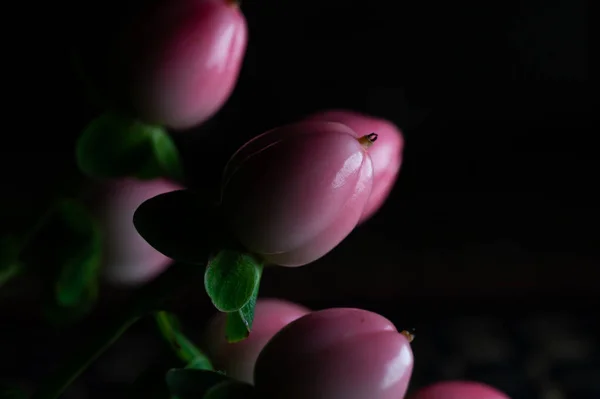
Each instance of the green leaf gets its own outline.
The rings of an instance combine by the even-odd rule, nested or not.
[[[145,124],[137,120],[112,112],[108,112],[93,120],[84,130],[77,143],[76,150],[77,163],[81,171],[88,176],[95,178],[112,178],[134,176],[143,179],[152,179],[160,177],[170,177],[177,180],[181,180],[183,176],[183,170],[178,151],[165,129],[159,126]]]
[[[213,368],[211,363],[207,356],[194,345],[183,333],[179,322],[175,315],[164,311],[160,311],[155,314],[156,322],[161,333],[173,349],[176,355],[183,361],[188,364],[189,368],[208,370],[212,370]],[[189,366],[193,363],[193,367]]]
[[[98,279],[102,256],[102,237],[100,228],[86,208],[78,202],[73,200],[63,200],[58,206],[57,215],[65,228],[64,235],[60,235],[65,238],[63,252],[59,251],[63,259],[59,259],[61,267],[55,286],[55,292],[57,303],[64,307],[75,307],[83,303],[87,304],[96,300]]]
[[[215,246],[220,237],[220,220],[214,205],[209,203],[199,195],[189,190],[179,190],[158,195],[143,202],[134,213],[133,222],[139,234],[153,247],[158,251],[171,258],[183,262],[205,265],[208,260],[210,252]]]
[[[22,265],[19,261],[20,244],[15,235],[6,235],[1,237],[0,238],[0,287],[1,287],[22,271]]]
[[[260,282],[261,272],[261,265],[256,258],[249,254],[233,250],[226,249],[221,251],[213,258],[209,262],[205,274],[205,287],[206,291],[214,305],[219,311],[226,312],[232,312],[240,310],[245,304],[249,302],[257,286]]]
[[[133,294],[129,301],[124,303],[122,307],[113,314],[114,318],[107,319],[101,329],[84,339],[84,344],[74,349],[72,354],[65,359],[55,370],[39,382],[38,386],[31,399],[58,399],[69,386],[74,381],[100,356],[115,342],[142,316],[162,308],[167,300],[178,294],[188,286],[192,287],[197,278],[202,271],[194,265],[180,263],[169,268],[155,280],[143,286]]]
[[[229,343],[233,343],[241,341],[249,337],[251,331],[255,313],[255,308],[260,285],[260,279],[262,274],[263,266],[261,265],[257,265],[257,269],[259,274],[258,281],[250,298],[246,304],[238,311],[228,313],[226,325],[226,338]]]
[[[79,298],[77,304],[70,306],[64,306],[56,301],[49,300],[44,303],[42,311],[44,316],[51,325],[60,329],[70,326],[81,321],[84,317],[90,313],[96,303],[98,298],[99,286],[98,281],[93,282],[87,287]]]
[[[223,382],[231,381],[232,380],[220,373],[211,371],[192,369],[171,369],[166,376],[166,381],[172,395],[176,396],[180,399],[196,399],[201,398],[214,386]]]
[[[246,383],[235,381],[226,381],[215,385],[206,392],[202,399],[252,399],[255,395],[254,387]]]
[[[154,157],[158,166],[159,164],[159,173],[179,181],[184,179],[183,167],[178,149],[170,136],[164,132],[155,132],[150,136],[153,144]]]

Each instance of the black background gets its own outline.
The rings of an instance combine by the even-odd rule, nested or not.
[[[565,383],[549,371],[543,377],[527,378],[522,355],[517,366],[494,365],[495,380],[467,370],[448,374],[433,367],[466,354],[443,345],[443,331],[450,331],[464,315],[490,318],[510,327],[510,343],[522,353],[536,352],[527,341],[518,347],[530,320],[549,317],[559,325],[581,325],[583,336],[595,336],[593,310],[598,303],[600,195],[597,190],[600,160],[595,139],[598,119],[591,106],[596,96],[597,71],[593,67],[588,4],[583,0],[480,2],[351,2],[334,0],[291,2],[267,0],[246,2],[241,6],[249,21],[250,42],[240,80],[230,100],[217,116],[195,131],[175,133],[194,186],[215,189],[219,184],[219,171],[231,153],[246,140],[267,129],[321,109],[348,108],[388,118],[401,127],[407,142],[400,179],[384,208],[323,260],[301,269],[276,269],[265,274],[263,294],[295,300],[313,307],[354,306],[380,311],[401,326],[414,324],[440,348],[438,357],[422,358],[427,367],[419,365],[419,352],[415,349],[419,384],[446,377],[489,378],[515,397],[541,397],[555,386],[569,398],[587,398],[583,382]],[[73,44],[94,43],[111,31],[111,18],[121,15],[116,4],[87,2],[76,4],[41,4],[13,12],[21,27],[7,37],[5,128],[2,145],[3,229],[26,228],[74,165],[72,146],[79,131],[100,109],[85,101],[83,87],[72,72],[69,55]],[[41,328],[34,282],[20,281],[3,293],[3,356],[22,359],[5,369],[27,381],[38,377],[59,358],[61,348],[74,346],[79,335],[74,329],[60,335]],[[193,295],[179,305],[192,324],[200,325],[209,308],[201,295]],[[599,381],[596,356],[575,375],[591,375],[587,382]],[[106,316],[121,294],[107,289],[103,297]],[[93,374],[88,385],[103,381]],[[564,367],[558,360],[549,369]]]

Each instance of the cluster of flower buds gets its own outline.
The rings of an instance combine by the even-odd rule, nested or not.
[[[231,157],[223,173],[219,202],[227,231],[249,252],[268,264],[291,267],[303,266],[322,257],[333,249],[359,225],[377,212],[388,197],[400,170],[404,143],[400,129],[387,120],[347,110],[330,110],[307,116],[293,123],[272,129],[246,143]],[[356,309],[330,309],[312,312],[302,306],[278,300],[258,300],[253,329],[248,339],[232,344],[225,341],[225,314],[219,314],[208,326],[205,336],[205,347],[216,367],[234,378],[254,384],[263,398],[398,399],[406,394],[413,367],[412,332],[398,330],[390,321],[375,313]],[[215,114],[228,99],[238,78],[247,44],[247,26],[242,12],[233,0],[158,0],[137,16],[127,27],[113,49],[115,64],[110,68],[120,86],[118,90],[137,118],[181,131],[199,125]],[[142,240],[131,223],[133,213],[142,202],[159,194],[180,189],[179,185],[165,180],[145,181],[128,179],[108,184],[97,210],[108,238],[104,269],[110,281],[128,284],[143,284],[167,268],[171,261]],[[414,394],[413,399],[508,399],[505,395],[481,384],[452,382],[434,385]]]

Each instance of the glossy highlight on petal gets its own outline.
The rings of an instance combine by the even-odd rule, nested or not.
[[[305,120],[318,120],[342,123],[356,132],[357,136],[363,136],[373,132],[377,134],[377,145],[368,148],[373,164],[374,174],[374,182],[370,198],[361,217],[361,222],[366,220],[379,210],[387,198],[398,176],[402,161],[402,154],[404,147],[404,139],[401,131],[392,123],[386,120],[347,110],[327,110],[308,116]]]
[[[403,335],[399,334],[391,322],[379,315],[362,309],[326,309],[311,313],[296,320],[281,330],[267,345],[258,358],[255,370],[255,379],[256,387],[261,396],[269,399],[273,398],[360,399],[389,399],[402,398],[406,391],[412,371],[413,357],[409,342]]]
[[[357,223],[369,197],[373,178],[373,169],[370,157],[350,128],[341,124],[317,121],[288,125],[268,132],[251,141],[236,152],[226,167],[223,178],[222,205],[234,233],[247,249],[259,255],[268,262],[285,266],[299,266],[313,261],[326,254],[350,233]]]

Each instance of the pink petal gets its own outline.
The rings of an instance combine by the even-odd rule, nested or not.
[[[276,299],[261,299],[257,301],[252,331],[248,339],[237,343],[231,344],[226,341],[225,334],[226,314],[221,313],[216,315],[208,325],[205,335],[205,345],[207,352],[217,369],[225,371],[230,377],[247,382],[252,383],[255,363],[260,352],[271,338],[282,328],[286,325],[309,312],[309,310],[299,305]]]
[[[247,249],[279,264],[289,266],[298,266],[314,261],[337,245],[356,225],[370,192],[372,181],[372,165],[369,155],[355,137],[351,129],[341,124],[322,122],[306,122],[287,126],[269,132],[255,141],[261,144],[253,147],[251,151],[238,151],[231,160],[224,179],[222,206],[234,232]],[[287,258],[286,253],[294,253]]]
[[[124,179],[110,182],[103,186],[103,194],[96,208],[96,213],[102,225],[105,239],[105,256],[103,262],[103,270],[105,278],[113,284],[134,285],[146,283],[165,270],[172,261],[149,245],[137,232],[133,223],[133,215],[138,206],[146,200],[160,194],[181,189],[180,185],[164,180],[143,181],[132,179]]]
[[[231,1],[219,0],[193,0],[163,1],[149,12],[140,16],[132,25],[130,32],[123,40],[123,68],[129,68],[128,80],[131,87],[134,106],[144,119],[179,129],[185,129],[201,123],[217,112],[229,97],[237,81],[247,43],[247,27],[243,14]]]
[[[493,388],[482,383],[461,381],[450,381],[446,382],[441,382],[422,389],[410,397],[410,399],[510,399],[508,396]]]
[[[269,398],[359,399],[390,399],[402,398],[407,388],[412,370],[413,357],[409,342],[404,336],[398,333],[391,322],[379,315],[359,309],[330,309],[312,313],[291,323],[277,334],[267,345],[258,358],[255,371],[255,383],[261,397]]]
[[[373,163],[374,181],[371,195],[361,218],[361,222],[371,217],[375,212],[379,210],[387,198],[398,176],[402,161],[402,154],[404,147],[404,141],[401,131],[392,123],[386,120],[347,110],[328,110],[311,115],[306,120],[318,120],[342,123],[356,132],[357,137],[374,132],[378,134],[377,143],[368,150]]]

